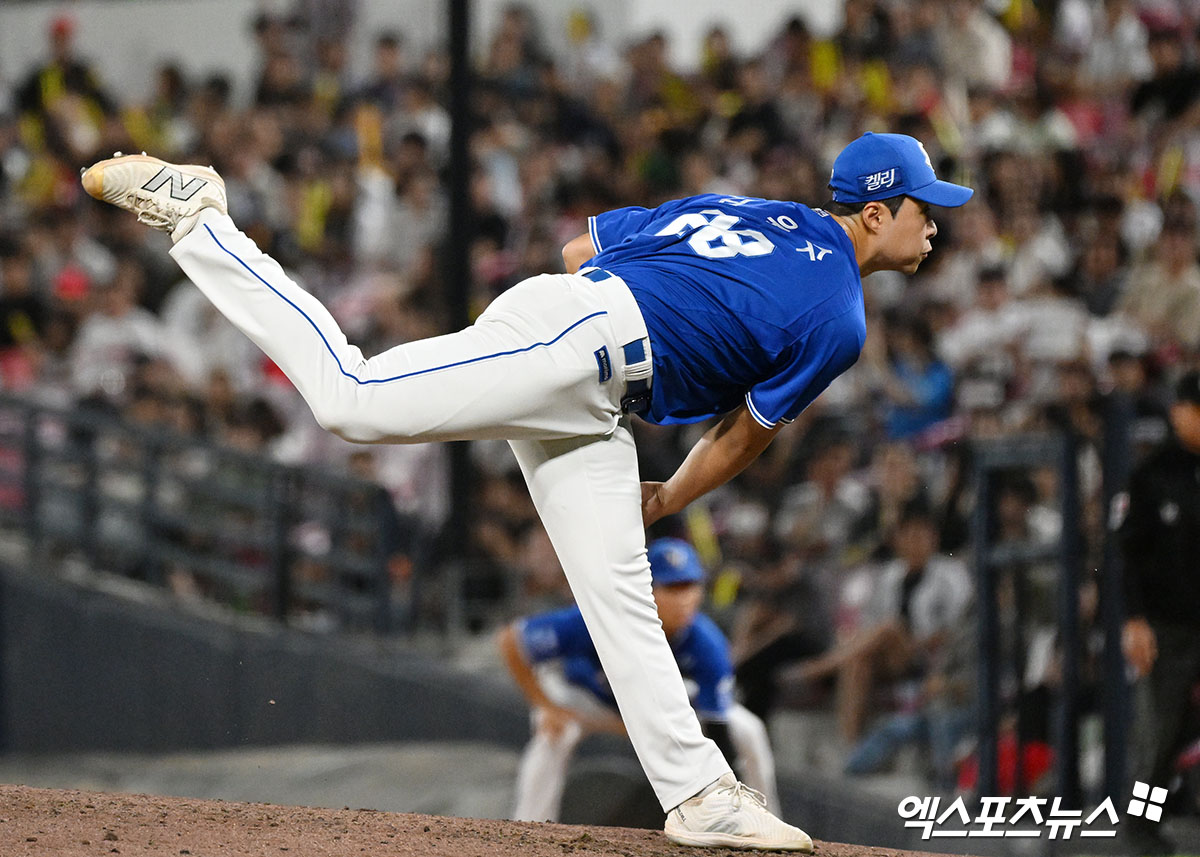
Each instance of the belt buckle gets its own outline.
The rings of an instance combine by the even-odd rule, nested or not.
[[[641,414],[648,410],[651,402],[651,387],[644,378],[628,382],[625,395],[621,398],[621,410],[623,414]]]
[[[631,414],[640,415],[649,409],[651,398],[649,392],[633,395],[627,395],[621,399],[621,412],[627,415]]]

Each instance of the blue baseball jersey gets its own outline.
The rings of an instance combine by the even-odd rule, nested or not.
[[[584,621],[577,605],[524,618],[517,623],[518,639],[529,662],[535,664],[561,659],[565,676],[569,682],[587,690],[604,704],[616,708],[616,704]],[[723,721],[733,701],[734,674],[727,640],[713,621],[703,614],[697,614],[692,623],[669,641],[683,678],[696,686],[691,701],[698,714],[707,719]]]
[[[632,290],[646,322],[653,353],[652,404],[641,417],[656,424],[692,422],[731,411],[745,401],[754,419],[767,428],[792,420],[838,376],[857,360],[865,338],[865,318],[861,282],[852,244],[841,226],[829,214],[797,203],[707,194],[668,202],[654,209],[627,207],[590,217],[589,232],[597,253],[587,264],[619,275]]]

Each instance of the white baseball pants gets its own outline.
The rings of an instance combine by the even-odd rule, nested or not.
[[[369,359],[349,343],[326,308],[296,284],[224,215],[209,208],[170,252],[188,276],[224,315],[250,337],[288,376],[323,427],[355,442],[415,442],[501,438],[510,440],[532,496],[589,629],[638,757],[665,811],[674,807],[731,770],[716,745],[703,735],[656,613],[642,523],[640,486],[634,442],[619,405],[624,391],[624,344],[647,336],[634,296],[618,277],[598,283],[578,275],[542,275],[518,284],[495,300],[473,325],[457,333],[406,343]]]
[[[532,735],[519,760],[512,819],[526,821],[558,821],[571,760],[580,741],[590,733],[580,721],[573,721],[553,738],[541,725],[536,712],[531,712]],[[757,715],[736,703],[728,713],[728,727],[731,741],[738,756],[737,764],[740,780],[763,793],[772,812],[780,814],[774,762],[766,726]],[[568,682],[556,665],[537,670],[539,681],[548,698],[556,704],[588,716],[601,717],[610,712],[590,692]]]

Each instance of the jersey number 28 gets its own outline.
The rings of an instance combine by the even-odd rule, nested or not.
[[[739,255],[752,257],[770,254],[774,249],[774,244],[761,232],[751,229],[736,230],[732,228],[741,218],[713,209],[681,215],[656,234],[660,236],[673,235],[683,236],[688,231],[695,230],[687,242],[688,246],[699,255],[713,259],[728,258]]]

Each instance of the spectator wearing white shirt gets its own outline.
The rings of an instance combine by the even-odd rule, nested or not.
[[[137,304],[137,300],[143,274],[136,263],[122,259],[111,283],[96,293],[97,307],[81,324],[71,351],[72,376],[76,392],[82,395],[100,393],[115,400],[123,400],[139,359],[145,357],[165,359],[185,380],[195,383],[200,380],[202,360],[188,339],[172,336],[157,317]]]
[[[1012,350],[1021,336],[1021,315],[1010,300],[1005,272],[1002,267],[990,267],[980,273],[975,304],[956,319],[950,327],[940,332],[937,343],[940,356],[957,374],[982,372],[1006,376],[1012,372]]]
[[[1012,42],[1008,33],[979,0],[953,0],[946,5],[945,20],[937,32],[942,68],[968,86],[979,86],[997,90],[1002,89],[1009,81],[1012,70]]]
[[[1148,79],[1154,70],[1149,52],[1147,31],[1132,0],[1067,0],[1059,6],[1056,22],[1056,42],[1082,58],[1083,81],[1095,93],[1106,97],[1118,94],[1130,85]]]
[[[163,303],[161,314],[161,324],[170,339],[194,350],[201,365],[200,376],[207,379],[214,371],[221,371],[228,377],[237,391],[246,392],[261,386],[263,361],[253,343],[214,309],[209,301],[187,280],[182,280],[171,289]]]
[[[1196,259],[1196,235],[1194,223],[1184,220],[1177,220],[1166,223],[1158,242],[1152,259],[1135,266],[1131,271],[1128,287],[1118,306],[1119,310],[1144,328],[1155,346],[1180,345],[1194,349],[1200,342],[1200,267]]]
[[[862,611],[862,619],[858,632],[826,654],[806,663],[799,674],[809,681],[836,679],[836,710],[842,740],[854,743],[862,734],[873,700],[873,692],[882,682],[920,677],[952,631],[966,616],[973,597],[973,583],[963,561],[938,554],[938,527],[931,513],[920,504],[913,504],[905,513],[895,533],[896,558],[880,568],[874,575],[874,584]]]

